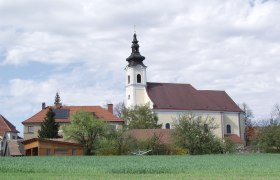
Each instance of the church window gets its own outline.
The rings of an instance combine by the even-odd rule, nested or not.
[[[231,126],[229,124],[226,126],[227,134],[231,134]]]
[[[204,132],[207,133],[208,133],[209,130],[208,125],[209,124],[204,124]]]
[[[128,75],[128,84],[130,84],[130,75]]]
[[[141,83],[141,75],[139,73],[137,76],[137,83]]]
[[[130,95],[128,95],[128,101],[130,99]]]
[[[165,126],[166,129],[170,129],[170,123],[166,123]]]

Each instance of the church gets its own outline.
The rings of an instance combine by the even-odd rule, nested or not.
[[[147,74],[146,70],[147,68],[143,62],[146,58],[139,53],[139,46],[136,33],[134,32],[132,44],[132,53],[126,60],[128,63],[125,68],[126,78],[125,82],[126,92],[126,98],[125,96],[126,107],[132,107],[138,105],[143,105],[148,103],[158,117],[163,129],[172,129],[172,126],[182,114],[192,114],[199,115],[203,117],[210,117],[214,118],[215,122],[219,127],[214,132],[216,136],[222,139],[227,136],[237,140],[244,141],[244,136],[245,128],[243,111],[238,106],[225,91],[213,90],[198,90],[189,84],[168,83],[150,82],[147,81]]]

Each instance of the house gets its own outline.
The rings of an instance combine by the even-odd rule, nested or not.
[[[70,123],[70,116],[75,113],[79,111],[84,111],[89,112],[96,116],[96,117],[105,121],[114,129],[118,129],[123,127],[122,126],[124,122],[123,120],[113,115],[113,106],[112,104],[108,104],[108,109],[105,109],[99,106],[63,106],[60,104],[56,104],[53,106],[45,106],[45,103],[42,103],[42,109],[37,113],[31,117],[22,122],[24,126],[24,139],[38,138],[38,131],[41,127],[41,124],[46,116],[47,111],[51,108],[52,108],[55,113],[55,121],[61,125],[65,124]]]
[[[125,68],[126,76],[125,84],[126,90],[126,107],[132,107],[138,105],[148,104],[158,116],[159,122],[163,124],[162,129],[172,129],[172,125],[177,122],[180,116],[184,114],[190,114],[200,115],[203,117],[211,117],[215,119],[215,123],[220,127],[214,130],[215,135],[223,139],[225,136],[236,135],[242,141],[244,141],[244,134],[245,126],[243,116],[243,112],[225,91],[213,90],[198,90],[190,84],[167,83],[153,82],[147,82],[147,75],[146,71],[147,67],[144,64],[145,57],[140,54],[138,42],[136,34],[134,34],[131,49],[132,47],[132,53],[126,60],[128,63]]]
[[[24,154],[24,147],[22,143],[23,141],[23,139],[11,139],[13,140],[8,140],[6,145],[3,151],[3,156],[14,156],[12,157],[19,156],[23,156]]]
[[[17,135],[19,132],[13,124],[8,121],[5,117],[0,114],[0,156],[4,155],[4,149],[6,149],[7,143],[7,141],[12,140],[18,139],[18,135]]]
[[[23,153],[27,156],[75,156],[82,155],[84,154],[84,150],[83,145],[68,141],[66,141],[63,139],[51,139],[31,138],[33,139],[29,139],[22,142],[24,145],[25,153]]]

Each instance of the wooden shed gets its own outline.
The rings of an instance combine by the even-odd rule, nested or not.
[[[27,156],[75,156],[82,155],[84,154],[84,150],[83,145],[71,142],[68,142],[62,139],[49,139],[35,138],[31,138],[33,139],[26,140],[22,142],[24,144],[25,154]]]

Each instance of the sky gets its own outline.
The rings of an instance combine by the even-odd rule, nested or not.
[[[135,24],[141,54],[146,57],[144,63],[147,67],[147,78],[149,82],[187,83],[193,85],[196,89],[225,90],[237,104],[246,102],[253,111],[256,120],[270,117],[271,110],[274,104],[280,103],[280,0],[274,0],[177,0],[105,0],[39,0],[0,0],[0,113],[16,126],[19,131],[24,131],[21,122],[40,111],[42,102],[52,106],[57,90],[60,94],[63,105],[99,105],[103,106],[110,102],[114,104],[124,101],[125,95],[125,73],[124,69],[127,64],[126,59],[131,54],[131,44]]]

